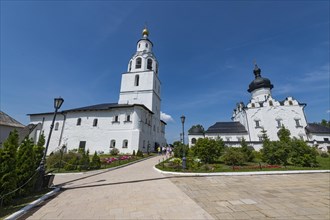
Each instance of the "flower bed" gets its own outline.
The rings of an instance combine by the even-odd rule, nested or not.
[[[132,156],[124,155],[122,156],[116,157],[104,158],[102,162],[108,164],[110,164],[114,162],[119,160],[122,161],[128,160],[132,159]]]

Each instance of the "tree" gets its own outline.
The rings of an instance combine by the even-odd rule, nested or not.
[[[202,131],[203,135],[205,131],[205,130],[203,126],[199,124],[195,125],[193,125],[188,131],[188,133],[192,133],[195,128],[196,128],[201,131]]]
[[[223,158],[224,163],[228,165],[243,165],[243,164],[246,160],[246,156],[244,154],[241,150],[240,148],[230,147],[228,148],[227,148],[222,158]]]
[[[330,127],[330,121],[328,121],[324,119],[323,118],[320,124],[323,126]]]
[[[317,166],[318,164],[316,157],[318,154],[318,153],[315,148],[313,148],[309,146],[302,140],[301,140],[294,138],[291,143],[291,146],[290,159],[293,164],[293,165],[297,166],[310,167]]]
[[[221,139],[216,140],[212,139],[205,138],[201,139],[198,139],[198,140],[195,145],[191,148],[194,156],[196,156],[200,159],[205,163],[211,163],[213,162],[220,157],[225,145]]]
[[[253,161],[254,157],[254,155],[252,149],[250,148],[249,147],[246,142],[244,138],[243,138],[241,142],[241,147],[240,149],[244,155],[245,159],[245,161],[249,162]]]
[[[38,140],[37,145],[34,146],[33,149],[35,156],[35,168],[38,168],[43,156],[45,148],[44,146],[45,142],[45,137],[43,133],[41,133]]]
[[[177,141],[173,143],[174,148],[173,152],[174,150],[174,157],[178,158],[182,158],[183,156],[183,152],[185,152],[185,156],[188,156],[189,154],[189,147],[186,145],[182,144],[182,142],[178,141]]]
[[[10,132],[9,136],[5,142],[3,144],[3,148],[0,149],[0,196],[4,200],[0,201],[5,205],[10,204],[14,195],[13,193],[11,194],[7,194],[9,193],[16,189],[17,184],[16,161],[16,155],[19,144],[18,145],[19,139],[18,133],[15,129],[14,131]]]
[[[291,140],[290,135],[291,135],[290,131],[284,127],[284,126],[283,124],[280,130],[279,130],[277,134],[279,139],[281,139],[279,140],[287,143],[289,143]]]
[[[79,162],[80,166],[80,169],[87,170],[89,167],[90,163],[89,154],[89,150],[85,151],[84,148],[82,151],[81,149],[83,148],[80,148],[79,152],[82,156]]]
[[[99,155],[98,157],[96,150],[92,158],[92,160],[90,164],[90,168],[93,169],[99,169],[101,166],[101,161]]]
[[[22,186],[24,185],[26,186],[22,187],[19,193],[22,195],[25,195],[33,190],[34,184],[36,179],[32,178],[36,172],[35,155],[33,149],[33,142],[29,138],[25,138],[20,146],[18,150],[17,157],[17,163],[16,167],[18,180],[18,186]]]

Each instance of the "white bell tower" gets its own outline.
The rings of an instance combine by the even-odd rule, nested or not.
[[[155,114],[154,117],[160,118],[160,104],[161,100],[160,96],[161,88],[161,83],[158,77],[158,63],[152,51],[153,44],[148,38],[149,32],[145,27],[142,32],[142,37],[137,43],[137,51],[130,60],[128,66],[127,72],[122,74],[120,93],[118,104],[142,104],[144,105]]]

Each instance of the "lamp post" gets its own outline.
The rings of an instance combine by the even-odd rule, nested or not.
[[[54,124],[58,110],[61,106],[63,104],[64,100],[64,99],[60,97],[54,99],[54,107],[55,109],[53,119],[50,128],[50,130],[46,144],[46,145],[42,159],[39,166],[39,175],[40,181],[38,187],[39,191],[42,187],[43,188],[44,183],[45,169],[45,162],[48,148],[54,125]]]
[[[184,143],[185,145],[184,138],[184,128],[185,116],[183,115],[181,116],[182,128],[182,136],[183,152],[182,165],[182,169],[185,170],[186,168],[186,161],[185,148]]]

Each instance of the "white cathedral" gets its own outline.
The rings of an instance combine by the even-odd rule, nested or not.
[[[162,146],[166,144],[165,133],[165,127],[166,123],[160,119],[161,99],[161,83],[159,77],[158,66],[158,62],[152,51],[153,43],[148,39],[149,31],[145,28],[142,33],[142,37],[137,43],[137,47],[136,52],[130,60],[128,65],[127,72],[122,74],[119,99],[118,103],[107,103],[65,110],[58,113],[56,119],[48,150],[48,154],[58,150],[64,146],[68,149],[72,149],[83,148],[87,150],[108,153],[111,149],[116,148],[122,153],[131,153],[138,150],[145,152],[152,151],[158,146]],[[52,122],[53,113],[38,113],[34,114],[29,114],[31,123],[38,124],[37,129],[29,135],[36,141],[42,131],[47,138],[50,131],[50,126]]]
[[[238,103],[232,114],[232,122],[217,122],[206,130],[205,133],[199,128],[194,128],[188,135],[190,147],[194,145],[199,138],[211,138],[213,139],[220,138],[229,146],[240,146],[243,137],[248,144],[256,150],[260,150],[262,146],[263,129],[271,140],[278,140],[277,131],[284,125],[285,128],[289,129],[291,133],[291,137],[295,137],[306,141],[309,145],[317,147],[324,151],[330,150],[330,128],[313,123],[307,123],[304,111],[306,104],[298,101],[292,97],[288,97],[282,101],[278,101],[273,98],[271,92],[273,86],[270,80],[261,76],[261,70],[256,64],[254,71],[255,79],[250,83],[248,91],[251,95],[251,100],[246,105],[242,102]]]

